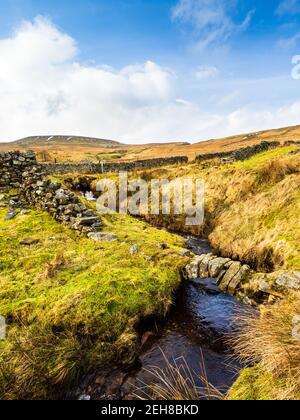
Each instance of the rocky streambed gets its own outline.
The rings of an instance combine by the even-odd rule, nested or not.
[[[142,351],[136,365],[124,370],[106,371],[96,372],[87,378],[75,394],[78,399],[124,399],[149,398],[151,393],[149,386],[162,381],[158,376],[162,372],[168,372],[170,365],[179,367],[190,380],[203,391],[203,399],[208,398],[209,389],[207,383],[224,395],[234,383],[241,368],[238,363],[234,361],[231,350],[227,343],[228,335],[234,332],[236,328],[236,315],[245,309],[245,305],[229,295],[223,293],[217,285],[216,279],[209,278],[203,279],[196,278],[191,281],[184,281],[168,317],[163,321],[152,320],[141,326]],[[211,250],[207,242],[198,238],[190,237],[186,240],[190,250],[197,255],[210,254]]]

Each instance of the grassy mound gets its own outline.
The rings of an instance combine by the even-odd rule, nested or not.
[[[106,218],[106,229],[118,236],[118,242],[97,242],[78,236],[72,231],[56,223],[48,214],[33,210],[27,215],[20,215],[10,221],[3,221],[7,209],[0,209],[0,314],[6,318],[8,325],[8,338],[0,343],[0,398],[49,398],[57,396],[78,379],[81,373],[107,363],[130,362],[135,357],[139,343],[133,326],[140,317],[155,314],[165,314],[172,302],[172,295],[180,281],[179,269],[187,261],[176,252],[183,247],[183,241],[176,236],[152,228],[127,216],[119,216]],[[40,241],[30,246],[19,245],[26,236]],[[130,255],[131,245],[138,245],[139,249],[136,255]],[[169,249],[162,250],[157,244],[162,242],[169,245]]]

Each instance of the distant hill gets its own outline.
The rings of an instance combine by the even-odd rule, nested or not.
[[[115,148],[123,145],[117,141],[95,138],[90,137],[72,136],[67,136],[55,135],[53,136],[37,136],[27,137],[10,143],[10,145],[24,147],[28,148],[31,147],[47,147],[55,145],[57,146],[62,145],[90,146],[93,146],[105,148]]]
[[[44,162],[72,162],[91,161],[95,162],[104,161],[130,161],[155,158],[159,157],[186,156],[192,161],[199,155],[203,154],[229,151],[257,144],[263,141],[276,141],[282,143],[289,141],[300,141],[300,126],[266,130],[258,132],[248,133],[217,139],[205,140],[192,144],[183,141],[179,141],[170,143],[152,143],[135,145],[123,144],[117,141],[96,138],[77,136],[33,136],[18,140],[11,143],[0,143],[0,151],[17,150],[34,150],[37,154],[38,160]]]

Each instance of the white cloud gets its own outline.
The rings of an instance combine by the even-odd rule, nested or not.
[[[296,14],[300,13],[300,1],[298,0],[282,0],[279,5],[276,11],[276,13],[280,16],[288,15],[292,14]]]
[[[203,80],[212,78],[216,77],[219,73],[219,70],[214,66],[205,65],[198,67],[198,68],[195,73],[195,77],[199,80]]]
[[[300,102],[277,110],[258,112],[255,106],[251,109],[247,107],[225,113],[210,112],[192,102],[182,94],[183,88],[178,93],[179,83],[174,72],[149,61],[143,64],[128,66],[120,70],[116,70],[106,65],[83,65],[76,59],[77,49],[76,43],[72,38],[58,30],[52,23],[42,18],[38,18],[33,23],[25,22],[10,38],[0,40],[0,141],[14,140],[28,135],[51,135],[56,134],[92,136],[115,139],[130,143],[140,143],[148,141],[197,140],[263,128],[283,126],[299,122]],[[208,103],[204,97],[204,107]]]
[[[294,35],[290,37],[286,38],[280,39],[277,44],[280,48],[289,49],[296,47],[300,39],[300,32],[299,32]]]
[[[223,43],[235,33],[245,30],[248,26],[255,11],[253,10],[248,12],[243,21],[237,23],[232,16],[234,11],[239,0],[179,0],[172,12],[173,19],[186,24],[191,24],[195,32],[195,35],[197,39],[197,45],[199,49],[204,49],[215,43]]]

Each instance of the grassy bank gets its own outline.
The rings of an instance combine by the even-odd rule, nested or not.
[[[190,165],[182,167],[169,167],[144,171],[138,171],[132,176],[139,176],[147,180],[154,178],[170,180],[184,178],[203,179],[205,183],[205,222],[201,227],[186,228],[184,216],[146,216],[147,220],[155,224],[179,230],[188,230],[193,233],[207,236],[215,249],[219,250],[221,255],[239,260],[249,264],[255,269],[263,271],[269,271],[281,269],[300,269],[300,234],[299,227],[300,205],[300,154],[292,154],[295,150],[295,146],[278,148],[258,155],[246,161],[222,166],[213,161],[209,168],[203,168],[199,165]]]
[[[240,360],[250,366],[255,366],[243,371],[239,379],[229,393],[229,399],[236,400],[299,400],[300,396],[300,339],[299,335],[300,293],[294,293],[284,300],[271,307],[262,309],[260,316],[246,316],[241,318],[242,326],[241,332],[235,337],[232,343]]]
[[[0,209],[0,313],[8,321],[8,338],[1,342],[0,369],[0,398],[50,398],[59,396],[67,388],[76,382],[82,373],[108,363],[131,362],[139,348],[138,338],[133,327],[140,317],[155,314],[165,314],[172,301],[172,295],[180,281],[179,270],[186,260],[176,252],[183,247],[183,241],[176,236],[148,227],[143,223],[126,216],[107,217],[105,230],[118,235],[119,241],[97,243],[83,237],[77,237],[75,233],[52,220],[48,214],[33,210],[27,215],[19,215],[11,221],[3,221],[7,209]],[[26,236],[40,241],[30,246],[19,245]],[[138,245],[137,255],[130,255],[132,245]],[[170,248],[162,250],[159,243],[166,243]]]

